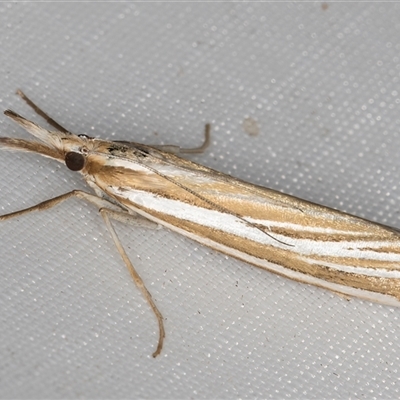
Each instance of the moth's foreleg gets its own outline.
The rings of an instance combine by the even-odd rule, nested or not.
[[[99,209],[107,207],[116,210],[120,211],[120,208],[116,206],[107,200],[98,197],[89,193],[79,190],[74,190],[64,194],[48,200],[42,202],[33,206],[29,207],[25,209],[14,212],[0,216],[0,221],[2,221],[27,214],[31,212],[38,211],[46,210],[51,208],[59,204],[72,197],[76,197],[87,201],[95,205]]]
[[[204,141],[202,145],[200,147],[190,148],[182,148],[178,146],[172,145],[152,145],[152,147],[154,147],[162,151],[173,154],[177,155],[182,154],[191,154],[202,153],[209,147],[210,141],[210,133],[211,125],[206,123],[205,128],[204,137]]]
[[[140,290],[148,302],[157,318],[159,329],[159,338],[157,348],[153,355],[155,357],[160,354],[163,346],[163,341],[165,336],[165,332],[162,314],[160,312],[154,302],[151,295],[140,276],[135,269],[126,253],[116,232],[110,221],[110,217],[124,222],[129,218],[135,223],[141,221],[137,216],[133,216],[127,213],[114,211],[106,208],[103,208],[99,210],[112,237],[119,253],[127,267],[136,285]],[[150,222],[152,227],[157,224]]]

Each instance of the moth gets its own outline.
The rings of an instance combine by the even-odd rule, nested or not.
[[[160,354],[165,336],[163,318],[145,285],[129,259],[112,225],[111,220],[155,227],[161,225],[209,247],[258,267],[301,282],[315,285],[348,296],[353,296],[393,306],[400,306],[400,231],[371,221],[243,181],[180,157],[179,154],[198,153],[205,150],[210,140],[210,125],[206,124],[204,144],[198,148],[184,149],[174,146],[150,146],[133,142],[104,140],[81,134],[73,134],[52,119],[19,90],[18,95],[56,130],[49,131],[8,109],[5,114],[39,140],[35,141],[0,137],[0,149],[34,152],[61,162],[71,170],[81,174],[94,193],[75,190],[20,211],[1,216],[0,221],[32,212],[51,208],[73,196],[88,201],[98,208],[117,248],[134,281],[150,305],[158,321],[159,331],[158,344],[153,356]]]

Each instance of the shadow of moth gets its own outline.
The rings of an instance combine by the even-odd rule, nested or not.
[[[0,221],[35,211],[48,209],[72,197],[77,197],[95,205],[99,210],[118,250],[134,281],[145,297],[157,318],[159,329],[158,344],[153,356],[160,354],[165,336],[163,318],[144,283],[130,261],[111,223],[112,219],[124,222],[154,227],[161,225],[212,248],[261,268],[301,282],[312,284],[348,296],[353,296],[393,306],[400,306],[400,231],[342,212],[246,182],[182,158],[177,154],[202,153],[209,144],[210,125],[206,125],[204,143],[200,148],[184,149],[174,146],[149,146],[132,142],[103,140],[85,135],[75,135],[57,123],[32,102],[23,92],[17,91],[19,95],[57,131],[49,131],[9,110],[4,113],[40,141],[33,141],[2,137],[0,141],[0,149],[34,152],[64,163],[70,170],[79,172],[95,194],[75,190],[20,211],[0,216]]]

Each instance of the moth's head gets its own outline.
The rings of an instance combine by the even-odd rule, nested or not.
[[[70,134],[66,137],[62,139],[63,152],[65,165],[72,171],[82,171],[85,167],[87,162],[87,158],[90,153],[93,149],[96,139],[83,134],[79,135]]]
[[[38,139],[40,141],[30,141],[22,139],[7,138],[7,137],[0,138],[0,149],[25,151],[37,153],[64,163],[70,169],[74,171],[80,171],[84,169],[86,165],[88,156],[97,145],[98,140],[85,135],[77,135],[67,132],[49,131],[30,121],[10,110],[6,110],[5,115],[9,117]]]

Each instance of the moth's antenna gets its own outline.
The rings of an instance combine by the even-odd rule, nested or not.
[[[15,93],[20,96],[34,111],[44,119],[45,119],[48,124],[52,126],[58,131],[69,134],[70,133],[68,130],[58,123],[42,110],[31,100],[19,89]]]

